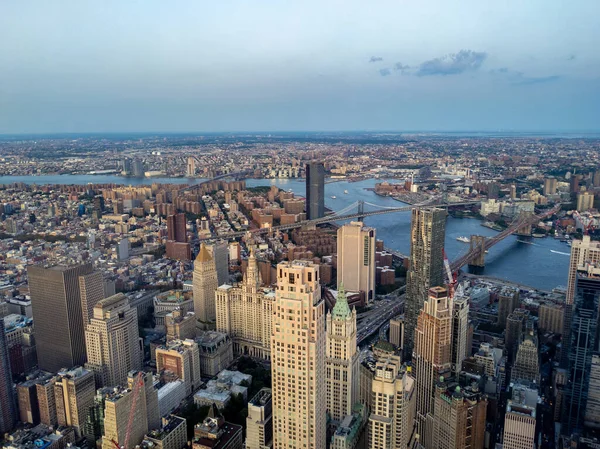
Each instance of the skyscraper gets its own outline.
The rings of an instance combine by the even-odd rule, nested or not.
[[[28,268],[28,274],[36,338],[39,368],[51,372],[56,372],[62,369],[84,364],[86,360],[86,353],[81,292],[79,278],[92,272],[92,264],[85,264],[71,267],[61,266],[55,266],[48,268],[40,266],[32,266]]]
[[[406,448],[411,436],[415,414],[416,397],[415,392],[415,380],[409,376],[401,365],[399,356],[390,355],[381,357],[376,361],[374,377],[372,383],[372,392],[373,406],[368,421],[368,427],[369,449],[387,449]]]
[[[280,262],[277,267],[278,278],[271,344],[271,360],[272,372],[274,449],[324,449],[326,444],[326,390],[325,375],[326,353],[325,308],[319,283],[319,266],[307,261]]]
[[[468,297],[462,296],[454,296],[452,303],[452,370],[454,374],[458,375],[462,368],[462,361],[471,353],[467,343],[468,338],[469,314],[469,308]]]
[[[218,286],[228,283],[229,279],[229,251],[228,244],[226,240],[220,240],[206,247],[214,260],[217,271]]]
[[[338,289],[342,283],[346,290],[352,292],[362,292],[365,296],[365,300],[367,303],[373,300],[375,295],[375,252],[376,232],[374,228],[364,226],[362,222],[352,222],[339,228],[337,232],[337,281]]]
[[[412,209],[411,232],[411,251],[407,277],[404,348],[404,358],[409,360],[412,356],[414,341],[414,335],[418,316],[423,304],[427,300],[430,287],[440,286],[444,284],[443,271],[443,253],[445,234],[446,211],[438,208]]]
[[[441,287],[432,287],[419,315],[415,335],[415,345],[413,363],[416,373],[416,392],[417,422],[420,435],[425,438],[425,447],[430,446],[426,443],[431,441],[431,435],[432,429],[426,429],[426,422],[429,414],[433,414],[435,397],[435,383],[442,376],[447,377],[451,374],[452,360],[452,301],[448,296],[447,288]]]
[[[568,357],[568,364],[569,382],[564,388],[565,395],[562,424],[562,433],[568,435],[577,429],[581,429],[583,424],[589,391],[592,360],[593,353],[598,350],[597,334],[598,330],[598,309],[600,302],[600,263],[590,263],[579,267],[576,274],[574,302],[572,306],[572,313],[569,352]]]
[[[246,449],[264,449],[271,447],[273,435],[272,410],[272,391],[268,388],[262,388],[248,403],[248,415],[246,421]]]
[[[538,398],[538,391],[518,384],[513,387],[512,394],[512,398],[507,401],[506,411],[504,424],[503,449],[512,449],[533,448],[535,443],[536,413]]]
[[[324,167],[322,163],[316,162],[313,162],[306,164],[306,215],[309,220],[323,217],[325,212],[324,203]]]
[[[61,370],[55,378],[53,384],[57,424],[61,425],[74,427],[79,437],[82,436],[82,431],[90,409],[94,401],[95,385],[93,373],[81,367],[76,367],[68,370]]]
[[[270,342],[272,329],[272,316],[275,299],[275,292],[271,289],[262,287],[262,281],[257,261],[252,250],[248,259],[248,265],[242,283],[237,285],[221,285],[216,292],[216,327],[218,331],[225,332],[231,336],[233,344],[233,352],[237,355],[247,354],[251,356],[269,360],[271,348]]]
[[[539,357],[537,339],[532,332],[525,336],[523,340],[519,345],[511,375],[511,382],[515,382],[519,381],[524,382],[529,382],[534,381],[539,384],[540,376]]]
[[[187,242],[187,235],[186,226],[187,222],[185,214],[181,213],[176,214],[167,216],[167,226],[168,240],[184,243]]]
[[[11,431],[15,423],[17,411],[13,387],[13,383],[10,365],[9,355],[4,323],[4,319],[0,317],[0,433],[5,433]]]
[[[120,293],[97,302],[93,310],[93,315],[86,329],[85,334],[88,357],[86,368],[93,372],[98,386],[116,386],[125,384],[129,371],[142,368],[143,356],[139,335],[137,317],[137,309],[130,307],[128,298],[124,294]]]
[[[95,271],[79,277],[79,281],[81,301],[83,316],[83,325],[86,326],[93,315],[93,308],[99,301],[105,298],[105,287],[102,273],[98,271]]]
[[[356,327],[356,309],[351,311],[347,301],[343,286],[340,286],[335,306],[326,316],[327,341],[326,360],[327,410],[332,421],[339,422],[346,416],[352,414],[352,408],[358,400],[359,376],[359,364],[357,348]]]
[[[186,340],[174,340],[163,346],[159,346],[156,350],[156,357],[157,369],[159,373],[164,374],[163,371],[167,371],[174,377],[183,381],[185,385],[187,395],[189,395],[197,390],[201,384],[200,354],[198,344],[192,339]]]
[[[194,311],[198,320],[203,323],[206,328],[213,327],[216,319],[215,292],[218,286],[218,277],[215,262],[205,245],[202,242],[198,256],[194,262],[193,285],[193,289]]]

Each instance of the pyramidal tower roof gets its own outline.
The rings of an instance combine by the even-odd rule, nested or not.
[[[206,247],[204,243],[201,243],[200,251],[199,251],[198,255],[195,260],[195,261],[200,262],[207,262],[212,260],[212,257],[210,253]]]
[[[341,282],[338,291],[336,303],[332,311],[332,317],[340,319],[346,319],[351,313],[351,311],[347,301],[347,297],[342,283]]]

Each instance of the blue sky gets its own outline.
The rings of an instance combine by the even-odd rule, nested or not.
[[[0,5],[0,133],[138,131],[387,130],[600,130],[600,26],[600,1],[596,0],[393,0],[218,0],[214,1],[194,0],[1,0]]]

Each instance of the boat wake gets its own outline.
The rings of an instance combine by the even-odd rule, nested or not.
[[[570,256],[570,253],[560,252],[561,251],[549,250],[553,253],[564,255]]]

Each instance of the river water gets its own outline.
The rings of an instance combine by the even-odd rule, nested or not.
[[[570,249],[566,244],[552,238],[532,239],[525,240],[514,236],[509,236],[492,248],[486,256],[486,264],[484,274],[546,290],[562,285],[566,285]],[[111,183],[131,185],[139,185],[156,183],[173,183],[182,184],[203,182],[198,178],[127,178],[115,175],[49,175],[45,176],[0,176],[0,184],[19,182],[30,184],[68,184]],[[388,197],[382,197],[366,189],[374,187],[379,180],[372,179],[358,182],[333,182],[325,185],[325,205],[332,210],[340,210],[359,200],[387,207],[397,207],[404,204]],[[386,246],[406,254],[410,252],[410,212],[404,212],[367,217],[364,223],[377,229],[377,238],[384,240]],[[457,241],[456,237],[463,236],[469,237],[473,234],[488,236],[494,236],[497,232],[481,226],[481,221],[474,219],[456,219],[448,216],[446,228],[446,253],[451,261],[469,249],[469,244]],[[305,195],[305,180],[295,179],[247,179],[247,186],[274,185],[286,190],[290,190],[301,197]]]

